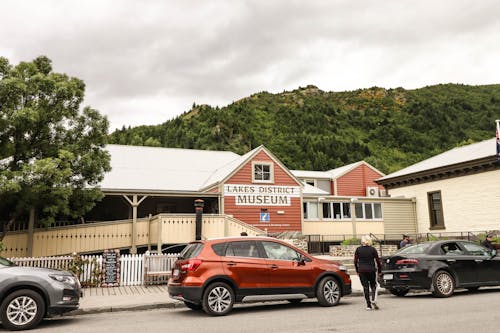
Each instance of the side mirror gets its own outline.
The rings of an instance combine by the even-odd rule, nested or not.
[[[301,266],[305,265],[306,259],[306,257],[302,255],[301,254],[300,258],[297,263],[299,265],[297,266]]]

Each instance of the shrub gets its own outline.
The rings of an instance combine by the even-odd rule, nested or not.
[[[359,245],[361,244],[361,240],[356,238],[351,238],[353,239],[347,239],[342,242],[341,245]]]

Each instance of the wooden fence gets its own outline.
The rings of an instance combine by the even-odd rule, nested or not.
[[[79,257],[67,256],[16,258],[9,258],[9,260],[20,266],[38,267],[67,270],[77,267],[78,272],[75,272],[83,286],[100,286],[101,282],[102,262],[102,255],[84,255]],[[140,285],[144,284],[144,254],[138,254],[134,255],[129,254],[120,256],[120,286],[127,286]],[[177,258],[178,254],[149,254],[149,256],[156,256],[161,257],[164,262],[163,266],[170,269]],[[76,264],[75,260],[79,261]]]

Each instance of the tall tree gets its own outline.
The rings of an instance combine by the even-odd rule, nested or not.
[[[84,97],[85,85],[82,80],[52,71],[51,60],[42,55],[31,62],[22,62],[13,67],[6,58],[0,57],[0,223],[4,231],[0,238],[0,242],[12,224],[17,220],[33,216],[43,225],[50,225],[59,216],[78,218],[93,207],[95,201],[101,199],[103,195],[98,186],[106,171],[110,171],[110,156],[104,149],[109,124],[106,118],[90,107],[80,108]]]

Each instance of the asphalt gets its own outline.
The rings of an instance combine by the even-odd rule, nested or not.
[[[67,314],[70,315],[76,315],[100,313],[110,312],[143,310],[169,308],[178,308],[185,307],[183,302],[170,298],[168,292],[166,285],[158,285],[144,286],[130,286],[102,288],[83,288],[83,296],[80,301],[80,308]],[[352,289],[352,294],[346,297],[354,297],[363,295],[362,287],[359,279],[357,275],[351,273]],[[381,288],[379,292],[381,294],[387,293],[385,289]],[[320,256],[335,260],[339,259],[327,256]]]

